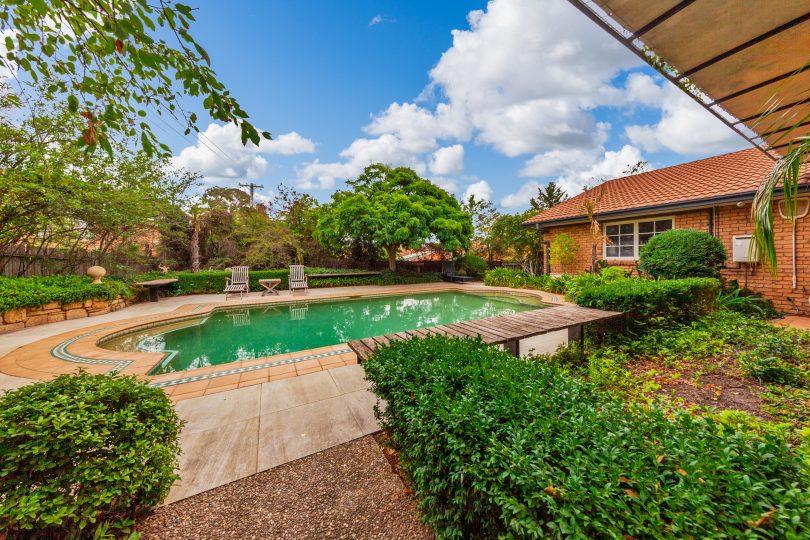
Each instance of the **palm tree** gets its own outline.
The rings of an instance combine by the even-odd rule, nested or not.
[[[796,136],[796,130],[810,121],[810,113],[797,119],[793,119],[786,125],[777,113],[780,104],[773,99],[768,109],[758,120],[758,124],[769,123],[764,129],[759,129],[759,133],[772,133],[786,130],[776,141],[771,141],[771,148],[789,141],[784,156],[777,160],[771,172],[758,189],[752,205],[752,217],[754,221],[754,245],[761,261],[776,273],[777,263],[774,230],[773,199],[780,185],[782,189],[785,218],[795,222],[799,183],[803,166],[810,163],[810,135]],[[810,61],[796,71],[797,75],[810,67]]]

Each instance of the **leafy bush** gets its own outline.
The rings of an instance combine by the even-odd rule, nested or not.
[[[711,278],[687,278],[681,279],[656,281],[640,279],[626,279],[585,289],[577,297],[576,302],[579,306],[626,312],[627,319],[634,324],[648,324],[651,318],[658,317],[667,320],[686,321],[711,311],[715,308],[720,285],[718,280]]]
[[[19,308],[36,308],[52,302],[67,303],[77,302],[91,299],[106,300],[112,300],[120,296],[128,299],[133,297],[134,293],[128,285],[118,280],[107,278],[100,284],[92,284],[92,280],[86,276],[64,275],[21,278],[6,278],[0,277],[0,313]]]
[[[717,238],[703,232],[691,229],[673,229],[652,237],[641,249],[639,256],[639,269],[657,278],[672,279],[692,277],[719,277],[719,271],[726,259],[726,251],[721,241]]]
[[[486,273],[484,280],[485,284],[491,286],[498,286],[516,288],[523,288],[552,291],[553,282],[553,278],[544,274],[538,275],[534,275],[522,270],[516,270],[505,268],[497,268]]]
[[[577,252],[579,251],[579,247],[575,240],[569,234],[561,233],[556,236],[549,246],[551,263],[565,267],[574,263],[576,259]]]
[[[380,276],[320,278],[308,280],[309,288],[318,288],[344,286],[371,285],[389,285],[419,283],[436,282],[441,280],[439,273],[389,272],[383,272]],[[225,287],[225,278],[232,275],[227,271],[203,271],[195,273],[183,271],[166,274],[159,274],[160,278],[175,278],[180,281],[167,289],[169,295],[208,294],[222,293]],[[289,269],[276,269],[272,270],[250,270],[249,275],[250,291],[260,291],[259,279],[281,279],[281,283],[276,288],[281,291],[288,288]],[[305,274],[342,273],[359,272],[363,270],[335,269],[309,267],[305,269]],[[158,278],[154,273],[133,277],[132,282]]]
[[[564,284],[564,291],[568,300],[573,301],[586,289],[617,281],[625,278],[626,274],[622,269],[616,268],[606,268],[599,274],[585,272],[569,278]]]
[[[63,375],[49,382],[30,385],[9,392],[0,398],[0,530],[8,531],[15,538],[29,535],[85,537],[101,523],[108,522],[119,528],[127,528],[136,514],[162,502],[175,478],[179,452],[178,435],[182,424],[165,394],[132,377],[81,374]]]
[[[737,432],[706,418],[692,417],[689,413],[628,404],[610,399],[588,384],[541,363],[516,359],[504,352],[469,339],[455,340],[438,336],[392,344],[377,351],[364,365],[374,393],[388,404],[384,411],[376,411],[399,454],[403,470],[412,482],[422,514],[439,538],[572,537],[622,538],[767,536],[796,538],[808,535],[806,475],[799,460],[778,437]]]
[[[468,276],[478,278],[484,277],[488,267],[487,262],[481,257],[469,254],[456,260],[456,265]]]
[[[808,355],[802,348],[804,338],[798,332],[782,331],[758,334],[755,346],[749,351],[743,351],[739,357],[739,363],[746,375],[761,382],[804,386],[810,378],[810,363]]]
[[[755,293],[749,290],[740,288],[732,288],[725,291],[721,291],[718,297],[718,305],[722,308],[742,313],[747,315],[764,319],[771,319],[776,317],[780,314],[775,309],[772,301],[764,298],[759,293]]]

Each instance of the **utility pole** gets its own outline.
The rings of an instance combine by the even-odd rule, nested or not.
[[[254,190],[257,188],[263,188],[263,185],[255,184],[251,182],[246,184],[240,183],[239,186],[244,188],[248,188],[250,193],[250,202],[252,208],[254,205]]]

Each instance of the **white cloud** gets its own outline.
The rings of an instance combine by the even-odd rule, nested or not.
[[[396,19],[386,16],[382,14],[377,14],[369,21],[368,26],[369,28],[383,23],[389,23],[396,22]]]
[[[604,141],[606,127],[595,120],[591,110],[594,106],[616,102],[622,92],[611,86],[611,80],[623,69],[640,65],[638,59],[603,32],[596,31],[591,22],[564,0],[492,0],[485,11],[473,11],[468,16],[469,30],[453,30],[453,43],[430,72],[430,84],[422,91],[419,101],[438,94],[441,98],[434,108],[412,103],[393,103],[384,111],[374,116],[364,130],[370,137],[359,138],[340,153],[341,161],[330,163],[315,161],[298,169],[298,185],[305,188],[334,186],[335,180],[355,176],[370,160],[429,169],[436,175],[445,170],[437,157],[441,147],[454,147],[443,142],[459,143],[474,140],[508,156],[578,148],[598,149]]]
[[[464,148],[461,144],[456,144],[451,146],[440,148],[433,153],[429,166],[430,170],[433,174],[440,175],[457,174],[463,170]]]
[[[315,147],[314,143],[295,132],[280,135],[277,139],[269,141],[263,140],[258,147],[249,142],[246,146],[242,144],[240,130],[236,125],[231,123],[223,125],[212,123],[202,132],[197,134],[197,144],[186,147],[176,156],[172,158],[173,165],[190,171],[199,172],[207,182],[219,182],[238,179],[256,179],[262,177],[266,171],[268,162],[261,154],[276,154],[285,155],[305,153],[314,151]]]
[[[470,195],[474,195],[476,199],[488,201],[492,200],[494,193],[492,188],[488,182],[484,180],[482,180],[469,185],[468,185],[464,192],[463,197],[464,200],[468,199]]]
[[[554,182],[572,196],[581,192],[584,186],[605,180],[620,177],[628,167],[645,160],[639,148],[630,145],[626,145],[617,151],[606,151],[591,153],[574,150],[562,152],[554,151],[538,155],[527,161],[521,173],[524,176],[533,176],[544,177],[556,175]],[[537,196],[537,189],[542,185],[537,181],[533,180],[526,183],[516,192],[508,195],[501,200],[501,206],[509,209],[528,206],[531,197]]]
[[[631,142],[650,152],[654,152],[665,149],[683,154],[702,155],[722,153],[746,147],[746,142],[682,91],[673,85],[666,83],[664,87],[659,86],[657,95],[648,82],[640,83],[646,90],[635,89],[637,94],[646,96],[662,108],[661,120],[655,124],[625,126],[625,133]]]
[[[271,154],[288,155],[311,153],[315,151],[316,147],[314,142],[301,136],[301,135],[294,131],[279,136],[271,140],[261,139],[259,147],[259,152]]]
[[[507,208],[516,208],[528,205],[531,198],[537,196],[538,188],[542,185],[535,181],[529,181],[521,186],[521,188],[516,192],[508,195],[501,199],[500,206]]]

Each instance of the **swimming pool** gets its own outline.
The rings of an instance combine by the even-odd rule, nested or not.
[[[165,358],[149,372],[153,375],[186,370],[339,344],[355,339],[462,321],[509,314],[548,307],[539,298],[525,295],[497,293],[475,293],[443,291],[402,295],[378,296],[268,304],[237,309],[218,309],[204,317],[194,317],[116,336],[99,344],[106,349],[126,351],[165,352]]]

